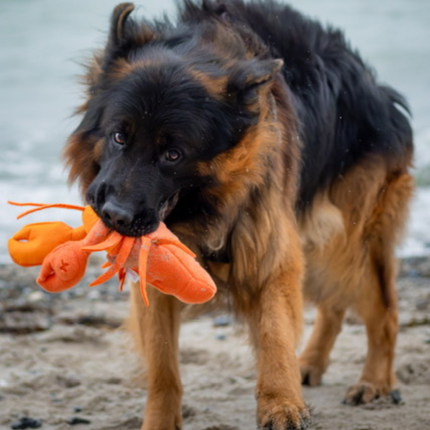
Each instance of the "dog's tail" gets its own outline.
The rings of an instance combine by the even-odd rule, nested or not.
[[[400,151],[402,155],[408,159],[408,165],[411,161],[413,152],[413,133],[410,121],[412,115],[410,107],[405,98],[399,93],[390,87],[386,86],[382,86],[381,89],[389,101],[389,116],[391,128],[392,138],[391,144],[395,144]]]

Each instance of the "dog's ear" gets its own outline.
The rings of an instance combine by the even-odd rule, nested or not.
[[[125,40],[127,40],[127,19],[135,7],[133,3],[122,3],[117,5],[112,13],[111,20],[108,45],[112,47],[120,47]]]
[[[238,99],[246,104],[253,103],[258,95],[259,91],[272,81],[276,75],[282,68],[284,64],[283,59],[255,60],[244,61],[237,65],[230,78],[228,86],[228,92],[235,95]]]
[[[148,25],[143,22],[138,23],[129,16],[135,8],[134,3],[121,3],[115,7],[111,17],[109,36],[107,46],[107,53],[110,53],[110,57],[117,57],[125,54],[135,46],[141,46],[154,38],[153,32]]]
[[[246,78],[244,84],[245,89],[251,87],[261,86],[267,83],[269,83],[282,68],[284,63],[283,59],[275,59],[271,60],[267,60],[259,61],[254,65],[252,67],[246,75]]]

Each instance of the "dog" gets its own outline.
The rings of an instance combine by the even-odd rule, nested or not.
[[[395,390],[393,364],[397,327],[395,246],[402,234],[414,185],[410,172],[414,146],[406,101],[394,89],[378,84],[371,70],[349,46],[341,32],[308,19],[291,8],[272,1],[182,1],[176,21],[138,21],[130,16],[134,4],[122,3],[113,10],[107,44],[90,62],[86,76],[87,99],[78,112],[84,116],[65,147],[65,158],[70,170],[70,181],[79,180],[85,199],[110,228],[126,236],[140,236],[154,231],[162,220],[196,253],[219,286],[215,305],[229,302],[240,320],[248,324],[255,351],[258,375],[256,383],[257,427],[272,430],[306,429],[309,424],[309,410],[302,397],[301,384],[318,385],[328,365],[330,352],[348,308],[356,312],[366,324],[369,350],[360,379],[346,392],[346,404],[366,403]],[[148,374],[148,397],[142,430],[173,430],[182,428],[181,407],[182,388],[178,365],[178,337],[182,304],[175,299],[149,288],[150,307],[145,308],[133,287],[130,326],[146,362]],[[318,305],[316,322],[309,342],[299,358],[294,354],[302,330],[302,296]]]

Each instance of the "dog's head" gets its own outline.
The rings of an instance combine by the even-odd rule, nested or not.
[[[160,221],[167,218],[184,195],[217,185],[216,172],[211,172],[212,161],[234,149],[252,127],[261,120],[261,93],[283,65],[280,60],[248,58],[249,53],[242,39],[229,31],[228,24],[216,19],[190,28],[171,29],[167,26],[155,29],[144,23],[138,23],[129,17],[133,4],[120,4],[113,12],[108,43],[103,52],[95,57],[87,75],[88,99],[80,111],[85,114],[82,121],[69,140],[66,150],[66,158],[71,168],[71,180],[79,178],[87,201],[108,226],[125,235],[138,236],[154,231]],[[182,218],[186,217],[187,205],[181,205]]]

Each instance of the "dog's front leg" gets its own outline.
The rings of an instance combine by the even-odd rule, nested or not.
[[[182,417],[181,410],[182,390],[178,362],[178,341],[180,322],[180,313],[181,305],[179,301],[173,297],[161,293],[154,288],[148,286],[149,307],[145,307],[139,293],[138,285],[134,285],[132,292],[132,309],[130,324],[136,343],[145,358],[148,382],[148,393],[142,430],[178,430],[182,428]]]
[[[292,264],[289,270],[283,271],[264,286],[252,307],[253,311],[250,318],[251,332],[256,348],[258,375],[256,390],[257,406],[257,420],[259,428],[266,430],[302,430],[307,428],[309,424],[309,412],[302,398],[299,365],[295,353],[295,348],[301,329],[302,308],[301,287],[301,266]]]

